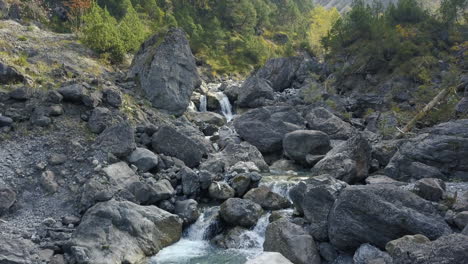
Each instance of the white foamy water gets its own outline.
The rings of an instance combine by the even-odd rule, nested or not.
[[[216,98],[217,98],[220,104],[222,113],[226,118],[228,122],[232,120],[233,119],[232,106],[228,98],[225,94],[221,92],[217,92],[216,94]]]
[[[207,112],[207,97],[205,95],[201,95],[200,98],[200,107],[199,111],[202,112]]]

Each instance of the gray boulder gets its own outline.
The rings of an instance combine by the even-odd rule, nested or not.
[[[191,199],[187,199],[189,200],[177,201],[176,200],[175,207],[175,214],[179,216],[183,221],[185,225],[188,225],[193,223],[197,220],[200,215],[200,212],[198,208],[198,204],[195,200]]]
[[[252,76],[246,80],[240,88],[238,93],[237,106],[245,108],[253,108],[260,107],[265,105],[267,100],[274,100],[274,93],[268,81],[264,80],[264,79]]]
[[[169,199],[176,193],[170,182],[166,179],[162,179],[158,181],[153,178],[148,178],[143,182],[137,181],[131,182],[129,187],[128,187],[130,191],[134,196],[137,201],[142,204],[155,204],[158,202]]]
[[[466,263],[468,256],[468,239],[466,236],[459,234],[450,234],[452,235],[443,236],[432,242],[428,240],[421,239],[420,241],[408,240],[398,241],[393,241],[386,247],[389,254],[393,257],[394,263],[403,264],[445,264]]]
[[[93,133],[99,134],[107,128],[112,123],[112,119],[110,110],[108,108],[100,107],[96,107],[92,112],[90,117],[88,121],[88,125],[90,129]]]
[[[348,123],[342,120],[326,109],[322,107],[318,107],[310,110],[305,113],[305,118],[308,124],[307,125],[309,129],[322,131],[328,135],[332,139],[338,139],[345,140],[352,136],[355,132],[354,128]]]
[[[263,253],[256,257],[247,261],[245,264],[266,264],[264,263],[273,264],[294,264],[278,252],[263,252]]]
[[[210,198],[218,200],[226,200],[235,196],[235,190],[228,184],[224,182],[212,182],[209,187],[209,190],[208,188]]]
[[[383,249],[387,243],[404,235],[418,234],[422,234],[434,239],[452,232],[450,228],[441,216],[434,205],[412,193],[390,185],[365,185],[363,186],[349,186],[343,190],[334,204],[329,216],[329,221],[328,232],[331,243],[341,250],[354,250],[364,243],[370,243]]]
[[[8,211],[9,207],[10,209],[16,201],[16,192],[15,192],[11,189],[5,186],[1,188],[0,189],[0,216]]]
[[[125,157],[131,153],[136,147],[134,135],[134,128],[128,121],[124,121],[117,124],[107,128],[100,134],[96,140],[97,146],[103,150],[112,154],[119,157]]]
[[[251,182],[251,176],[245,173],[235,176],[232,180],[231,185],[235,191],[237,196],[243,196],[248,190],[250,186]]]
[[[321,264],[320,256],[315,244],[313,237],[306,232],[302,227],[293,223],[283,220],[278,220],[268,225],[265,236],[264,249],[266,251],[271,251],[280,253],[292,262],[298,264]]]
[[[371,160],[371,146],[364,136],[358,133],[345,142],[335,147],[327,153],[325,157],[318,162],[312,169],[313,173],[317,175],[327,174],[348,183],[362,182],[367,178],[369,171]]]
[[[284,197],[277,193],[271,191],[268,187],[264,186],[260,186],[260,187],[252,189],[245,194],[243,198],[254,202],[260,205],[263,209],[268,210],[278,210],[288,208],[292,205],[291,204],[288,199]]]
[[[398,151],[393,157],[385,169],[385,174],[397,180],[406,181],[411,179],[432,178],[440,178],[444,180],[457,178],[461,180],[466,180],[468,176],[468,119],[462,119],[440,124],[425,131],[426,133],[420,135],[410,140],[401,146]]]
[[[429,178],[426,178],[419,180],[415,183],[413,191],[415,193],[421,197],[427,200],[436,202],[440,201],[443,197],[444,196],[446,187],[444,182],[443,181],[439,179]]]
[[[130,155],[128,158],[128,161],[133,164],[142,172],[146,172],[151,170],[157,167],[158,165],[158,160],[159,162],[158,156],[149,150],[145,148],[136,148]]]
[[[82,103],[82,100],[85,95],[87,95],[87,90],[83,85],[79,84],[73,84],[71,85],[65,86],[58,89],[58,92],[63,96],[63,100],[66,101],[77,103]]]
[[[289,194],[298,212],[303,213],[305,218],[310,222],[310,233],[316,239],[320,241],[328,241],[328,224],[330,212],[339,194],[343,188],[347,187],[347,184],[341,181],[325,175],[311,178],[307,183],[301,182],[296,185],[290,190]]]
[[[189,43],[183,30],[176,28],[171,28],[161,41],[160,36],[154,36],[145,42],[135,56],[132,67],[130,71],[130,77],[136,77],[140,80],[141,87],[154,107],[175,115],[182,115],[189,105],[191,96],[194,89],[198,87],[201,83],[196,66],[195,59],[191,51]]]
[[[119,202],[111,199],[111,201],[100,203],[89,209],[83,217],[81,223],[73,234],[68,249],[71,258],[77,263],[100,263],[104,264],[125,263],[138,263],[142,261],[147,257],[154,255],[163,248],[179,240],[182,233],[182,222],[180,218],[154,206],[142,206],[126,201]]]
[[[388,253],[384,252],[377,248],[367,243],[362,245],[356,250],[356,251],[353,257],[353,260],[355,264],[374,264],[378,263],[385,264],[393,264],[393,260],[392,258]]]
[[[288,57],[286,58],[277,58],[269,59],[262,68],[261,68],[256,72],[255,76],[266,80],[270,82],[272,89],[276,92],[281,92],[285,89],[291,87],[296,78],[296,73],[303,59],[299,57]]]
[[[220,215],[223,220],[229,224],[235,226],[240,226],[244,227],[249,228],[255,225],[263,213],[261,206],[249,200],[237,198],[230,198],[220,205]]]
[[[23,82],[26,80],[26,77],[13,67],[9,66],[2,62],[0,62],[0,84],[4,85],[9,84],[11,84]]]
[[[191,169],[187,167],[183,167],[178,173],[179,179],[181,177],[183,194],[186,195],[194,195],[200,192],[200,181],[198,175]]]
[[[21,238],[12,238],[4,234],[0,233],[0,263],[5,264],[30,264],[37,263],[33,258],[37,257],[32,254],[35,248],[34,244],[29,240]]]
[[[284,136],[288,133],[305,128],[304,127],[304,120],[294,108],[287,106],[270,106],[251,110],[235,119],[234,126],[241,138],[255,146],[263,153],[268,153],[281,152],[283,148],[282,143]]]
[[[117,108],[121,106],[123,101],[122,97],[122,93],[116,88],[107,88],[103,90],[103,101],[113,107]]]
[[[323,156],[331,149],[330,142],[328,135],[324,133],[319,131],[307,130],[298,130],[293,132],[286,134],[283,140],[283,146],[284,154],[288,157],[297,162],[304,165],[308,165],[312,166],[316,164],[308,164],[308,155],[317,156]]]
[[[177,158],[183,161],[187,166],[191,168],[195,167],[199,165],[203,157],[207,155],[208,151],[205,146],[200,144],[196,141],[190,137],[183,134],[176,129],[168,126],[165,126],[160,128],[157,132],[153,134],[152,139],[152,146],[154,150],[158,153]]]

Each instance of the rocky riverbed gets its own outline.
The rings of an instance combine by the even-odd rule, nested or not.
[[[307,55],[272,59],[245,80],[210,80],[200,74],[183,30],[171,29],[164,39],[151,38],[142,46],[129,69],[119,71],[103,68],[104,74],[83,73],[83,63],[77,64],[67,57],[67,69],[75,75],[62,74],[56,81],[57,88],[41,89],[30,85],[33,78],[0,58],[0,240],[0,263],[16,264],[43,263],[109,264],[126,263],[227,263],[361,264],[380,263],[466,263],[468,258],[468,119],[456,118],[431,126],[419,128],[399,139],[389,135],[389,130],[397,130],[390,113],[391,104],[408,105],[406,101],[394,101],[384,94],[385,101],[366,116],[361,115],[370,106],[363,103],[365,95],[332,93],[324,84],[331,74],[326,65]],[[468,96],[468,78],[461,76],[458,89]],[[7,29],[0,29],[0,34],[13,34]]]

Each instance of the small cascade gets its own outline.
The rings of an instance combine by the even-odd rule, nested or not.
[[[207,97],[205,95],[201,95],[200,98],[200,107],[199,111],[202,112],[207,112]]]
[[[232,107],[232,106],[227,96],[222,92],[216,92],[216,97],[218,100],[220,104],[222,113],[226,118],[229,123],[233,118]]]
[[[265,240],[265,234],[269,221],[270,213],[266,213],[259,219],[255,227],[251,230],[246,231],[241,235],[242,239],[242,244],[240,245],[240,249],[247,249],[253,251],[249,255],[254,255],[263,251],[263,244]]]
[[[298,183],[285,180],[279,180],[277,181],[265,182],[261,182],[260,185],[265,186],[267,186],[271,191],[279,194],[284,197],[285,197],[290,200],[291,200],[289,193],[290,189],[296,185]]]

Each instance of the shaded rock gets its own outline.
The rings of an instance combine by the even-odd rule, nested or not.
[[[113,107],[118,108],[121,106],[123,101],[121,92],[119,90],[111,88],[107,88],[103,90],[103,101],[109,105]]]
[[[176,242],[180,239],[182,232],[182,222],[180,218],[154,206],[140,206],[127,201],[119,202],[111,199],[111,201],[100,203],[89,209],[83,217],[81,223],[73,234],[69,248],[69,252],[72,259],[78,263],[137,263],[143,260],[147,257],[155,254],[164,247]]]
[[[3,63],[4,62],[0,62],[0,84],[11,84],[23,82],[26,80],[26,77],[22,74],[16,69]]]
[[[184,224],[188,225],[193,223],[197,220],[200,215],[200,212],[198,208],[198,204],[195,200],[191,199],[187,199],[189,200],[177,201],[176,200],[175,207],[175,214],[179,216],[184,222]]]
[[[177,130],[169,126],[165,126],[160,128],[152,137],[152,147],[157,153],[161,153],[173,157],[175,157],[183,161],[187,166],[191,168],[195,167],[199,165],[203,157],[207,155],[208,151],[203,145],[197,144],[197,142],[191,138],[183,134]]]
[[[464,211],[455,215],[454,220],[454,222],[459,229],[462,230],[468,225],[468,211]]]
[[[215,177],[215,175],[214,175],[208,171],[204,170],[201,170],[199,173],[200,186],[202,190],[205,190],[209,188],[211,184]]]
[[[133,164],[142,172],[146,172],[151,170],[157,167],[159,161],[158,156],[149,150],[145,148],[136,148],[130,155],[128,158],[128,161]]]
[[[86,89],[83,85],[79,84],[74,84],[66,86],[65,86],[58,89],[58,92],[63,96],[63,100],[66,101],[77,103],[82,103],[82,101],[83,97],[87,94],[87,90]]]
[[[397,242],[393,241],[387,246],[387,250],[394,260],[394,263],[403,264],[442,264],[465,263],[468,258],[468,240],[466,236],[459,234],[450,234],[452,235],[443,236],[432,242],[428,240],[420,239],[420,241],[410,240],[405,240]]]
[[[269,187],[263,186],[257,187],[259,188],[252,189],[245,194],[243,198],[254,202],[260,205],[263,209],[268,210],[277,210],[287,208],[291,206],[291,204],[288,199],[276,193],[271,191]]]
[[[30,93],[26,87],[20,87],[22,88],[18,88],[12,91],[8,94],[10,98],[16,100],[21,101],[25,101],[29,99],[31,97]]]
[[[16,201],[16,192],[9,188],[5,186],[5,187],[0,188],[0,216],[8,211],[13,205]]]
[[[274,92],[269,82],[261,78],[256,77],[252,76],[246,80],[240,88],[238,93],[237,104],[239,107],[252,108],[260,107],[265,105],[267,100],[274,100]]]
[[[209,196],[213,199],[222,200],[226,200],[235,196],[235,190],[225,182],[214,182],[210,184],[209,189]]]
[[[335,147],[327,153],[325,157],[318,162],[312,169],[313,173],[317,175],[327,174],[348,183],[354,183],[364,181],[368,176],[371,160],[371,148],[369,143],[359,132],[347,141]]]
[[[154,36],[145,42],[134,58],[133,65],[129,76],[135,76],[139,79],[141,86],[147,97],[156,108],[164,110],[171,114],[180,115],[184,113],[190,102],[190,98],[194,89],[200,85],[201,81],[196,67],[195,60],[190,48],[189,43],[183,30],[177,28],[173,28],[169,30],[161,41],[159,36]]]
[[[96,140],[97,144],[101,149],[114,155],[120,157],[124,157],[131,153],[136,147],[134,135],[134,129],[128,121],[122,122],[107,128],[102,132]]]
[[[88,121],[88,125],[90,129],[93,133],[99,134],[107,128],[112,123],[112,119],[110,110],[108,108],[98,107],[93,110],[91,115]]]
[[[200,183],[198,175],[192,170],[188,167],[184,167],[179,171],[178,175],[180,176],[182,183],[183,193],[186,195],[192,195],[197,194],[200,190]]]
[[[415,184],[413,192],[425,199],[431,201],[435,201],[435,202],[439,201],[443,198],[445,191],[445,184],[442,180],[438,179],[430,178],[426,178],[424,179],[418,180]]]
[[[309,129],[321,131],[325,133],[332,139],[340,139],[345,140],[352,136],[355,132],[352,126],[348,123],[342,120],[326,109],[322,107],[312,109],[305,114],[305,118],[308,124],[307,125]]]
[[[285,135],[290,132],[304,128],[304,121],[300,115],[292,107],[284,106],[271,106],[251,110],[244,114],[234,120],[234,125],[237,132],[241,138],[255,146],[263,153],[281,152],[282,148],[282,142]]]
[[[299,57],[288,57],[286,58],[277,58],[269,59],[262,68],[261,68],[256,72],[255,76],[267,80],[271,85],[272,89],[276,92],[281,92],[285,89],[291,87],[293,82],[296,78],[296,73],[303,59]]]
[[[94,108],[101,104],[102,100],[102,93],[99,91],[95,91],[90,93],[85,93],[82,97],[82,101],[84,105],[89,107]]]
[[[230,198],[220,205],[220,215],[223,220],[228,223],[235,226],[240,226],[248,228],[254,226],[263,213],[261,206],[249,200],[242,199],[238,198]]]
[[[372,264],[377,263],[388,264],[392,264],[393,260],[389,254],[380,250],[377,248],[371,245],[366,243],[366,244],[361,245],[357,250],[354,255],[353,258],[355,264]]]
[[[278,252],[263,252],[263,253],[256,257],[247,261],[245,264],[266,264],[264,263],[273,264],[294,264]]]
[[[293,132],[286,134],[283,140],[283,149],[286,156],[302,164],[307,165],[316,165],[314,164],[309,164],[307,157],[309,155],[324,155],[331,149],[330,142],[328,135],[324,133],[319,131],[303,130],[298,130]]]
[[[451,230],[434,206],[429,202],[408,191],[402,190],[396,187],[389,185],[365,185],[363,186],[349,186],[343,190],[334,204],[329,216],[329,225],[328,232],[331,243],[341,250],[353,250],[365,243],[370,243],[384,249],[385,244],[406,234],[422,234],[434,239],[446,234],[450,234]]]
[[[8,127],[12,125],[13,123],[13,119],[9,118],[10,117],[2,116],[0,114],[0,128],[4,127]]]
[[[222,248],[229,249],[241,249],[258,248],[262,246],[257,240],[249,235],[249,230],[243,227],[236,226],[230,229],[226,232],[214,238],[213,241],[216,245]]]
[[[235,176],[232,180],[231,186],[232,186],[235,191],[237,196],[242,196],[246,193],[250,186],[251,180],[250,176],[247,174],[242,174]]]
[[[300,226],[287,221],[279,220],[268,225],[265,236],[264,250],[267,251],[279,252],[292,262],[298,264],[321,264],[320,256],[312,236],[310,235]]]
[[[63,96],[58,91],[52,90],[47,93],[47,101],[51,103],[58,104],[62,102],[63,98]]]
[[[336,249],[330,243],[326,242],[322,242],[318,244],[318,248],[321,256],[324,260],[330,263],[331,263],[336,259],[338,258],[338,253]]]

